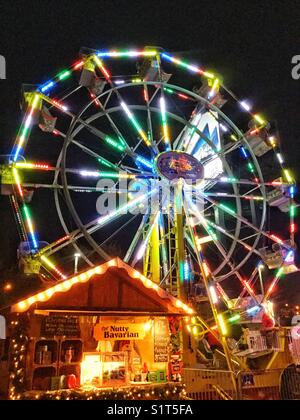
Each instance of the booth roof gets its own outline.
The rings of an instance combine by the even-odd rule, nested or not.
[[[20,313],[25,312],[31,309],[52,312],[73,312],[82,313],[125,314],[131,313],[140,314],[149,313],[158,314],[167,314],[190,315],[194,313],[193,309],[166,291],[118,258],[115,258],[103,264],[56,284],[56,285],[39,292],[11,306],[11,311]]]

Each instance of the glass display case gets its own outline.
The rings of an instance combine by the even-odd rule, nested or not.
[[[128,365],[128,356],[127,352],[111,352],[107,353],[91,352],[83,353],[83,359],[81,365],[81,385],[102,386],[116,386],[127,385],[129,376]]]

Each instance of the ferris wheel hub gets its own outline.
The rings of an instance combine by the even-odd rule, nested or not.
[[[167,151],[159,154],[156,160],[156,167],[157,171],[162,177],[172,181],[183,179],[186,181],[198,181],[203,179],[204,173],[204,168],[202,164],[193,156],[189,154],[184,152],[172,151]]]

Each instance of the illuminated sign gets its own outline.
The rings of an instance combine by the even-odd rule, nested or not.
[[[208,112],[199,112],[194,115],[190,121],[190,122],[194,127],[188,129],[184,135],[183,140],[184,150],[189,154],[195,157],[199,161],[201,162],[211,157],[210,161],[203,164],[204,168],[204,178],[215,178],[223,172],[223,167],[221,159],[216,156],[216,149],[218,152],[221,148],[221,144],[218,117],[217,113],[212,111]],[[209,145],[205,139],[205,136],[215,146],[215,150]],[[197,129],[204,134],[202,138],[196,130]]]
[[[94,337],[97,341],[110,340],[139,340],[144,339],[146,331],[145,330],[145,324],[139,323],[141,324],[126,324],[102,323],[100,324],[96,324],[94,328]]]
[[[162,153],[158,156],[156,164],[159,173],[165,178],[171,181],[176,180],[182,178],[186,180],[192,180],[197,181],[203,179],[204,170],[202,164],[194,157],[188,154],[183,152],[170,151]]]

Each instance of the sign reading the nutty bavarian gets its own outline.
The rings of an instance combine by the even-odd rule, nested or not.
[[[154,323],[154,362],[167,362],[168,360],[168,354],[169,334],[169,329],[167,320],[163,319],[155,318]]]
[[[97,341],[108,340],[139,340],[144,339],[145,333],[144,324],[124,324],[102,323],[100,324],[96,324],[94,328],[94,337]]]

